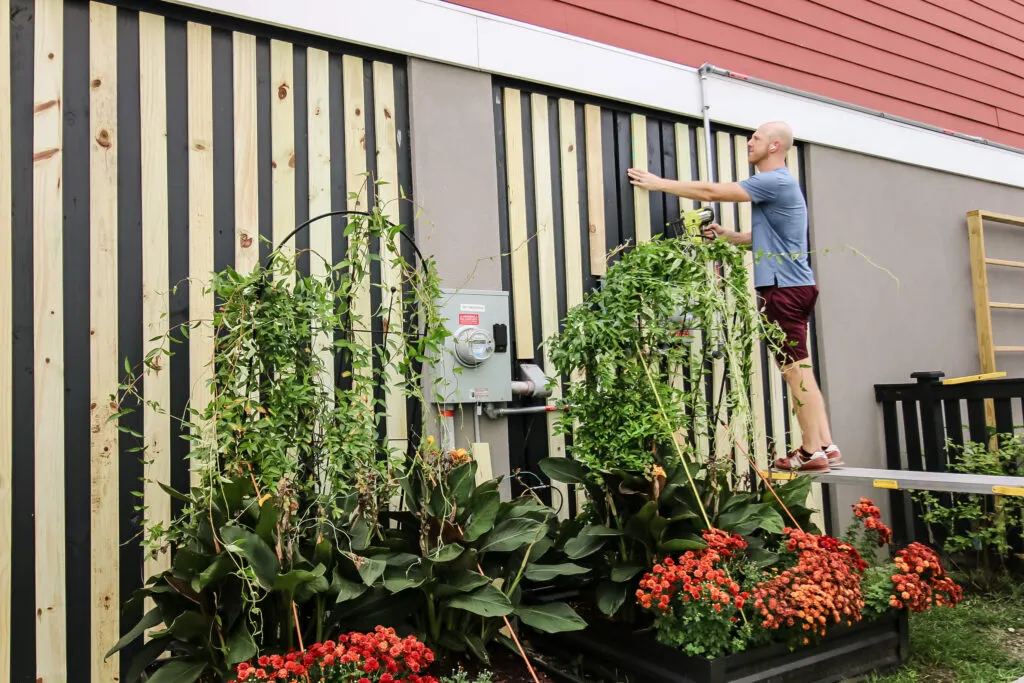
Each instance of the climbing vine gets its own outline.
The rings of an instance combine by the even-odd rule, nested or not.
[[[781,329],[765,322],[748,302],[751,295],[743,250],[722,240],[655,239],[630,249],[608,271],[602,285],[568,313],[562,333],[550,341],[550,355],[556,370],[569,379],[563,402],[565,409],[558,429],[572,435],[571,457],[593,467],[641,471],[652,465],[655,455],[669,444],[667,433],[682,435],[687,456],[715,459],[714,449],[705,452],[718,429],[726,430],[738,443],[753,443],[754,427],[750,402],[754,355],[763,339],[774,349],[781,343]],[[648,366],[658,381],[649,382],[644,365]]]

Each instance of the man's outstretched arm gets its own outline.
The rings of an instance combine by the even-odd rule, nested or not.
[[[720,183],[679,181],[662,178],[645,170],[632,168],[627,170],[632,185],[651,191],[659,191],[674,194],[684,198],[704,202],[751,202],[751,196],[737,183]]]

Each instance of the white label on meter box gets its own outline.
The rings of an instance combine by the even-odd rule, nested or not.
[[[464,303],[460,305],[460,312],[467,312],[484,313],[486,310],[486,306],[479,304],[472,304]]]

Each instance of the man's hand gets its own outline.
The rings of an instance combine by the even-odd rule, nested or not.
[[[631,184],[645,190],[654,191],[663,189],[661,183],[662,179],[658,176],[646,170],[634,168],[630,168],[627,172],[630,179]]]
[[[712,223],[705,228],[703,232],[704,236],[708,238],[715,238],[724,236],[726,231],[720,225],[716,223]]]

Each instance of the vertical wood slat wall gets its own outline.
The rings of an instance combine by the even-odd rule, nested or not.
[[[755,172],[746,159],[747,135],[715,129],[712,138],[712,160],[707,159],[704,130],[700,122],[673,121],[543,94],[516,87],[496,85],[496,126],[499,139],[499,181],[506,206],[507,247],[503,265],[511,294],[516,359],[549,364],[542,342],[552,335],[551,310],[565,311],[581,301],[585,291],[593,289],[609,264],[607,255],[620,244],[645,240],[665,233],[665,223],[698,205],[689,200],[637,189],[628,182],[626,168],[636,165],[668,178],[688,180],[710,180],[709,170],[714,163],[719,181],[743,180]],[[750,408],[756,425],[753,443],[745,443],[745,435],[720,428],[698,440],[699,452],[729,452],[735,439],[762,467],[800,443],[799,429],[781,373],[763,346],[755,356]],[[529,431],[528,418],[510,419],[513,455],[518,443],[523,445],[524,459],[511,465],[537,472],[536,462],[547,455],[565,455],[564,442],[519,436]],[[718,220],[724,227],[745,232],[751,229],[750,204],[724,204]],[[707,380],[716,394],[733,370],[718,360]],[[799,146],[792,149],[786,163],[795,176],[800,177]],[[755,306],[752,278],[753,259],[749,253],[745,260],[751,278],[749,306]],[[745,456],[737,456],[737,473],[750,471]],[[733,416],[723,407],[719,417],[731,424]],[[815,501],[820,506],[820,487],[815,487]],[[549,211],[552,203],[563,211]],[[566,155],[579,147],[579,155]],[[701,338],[694,343],[714,343]]]
[[[124,679],[134,650],[104,660],[103,655],[142,614],[122,613],[121,606],[148,575],[168,565],[168,556],[145,557],[139,541],[146,525],[168,522],[175,508],[168,496],[145,476],[186,489],[193,475],[176,415],[210,401],[213,295],[206,290],[212,271],[230,265],[244,272],[256,266],[284,236],[311,215],[352,205],[366,210],[374,178],[386,181],[377,192],[393,221],[411,224],[411,166],[408,144],[408,105],[404,62],[312,38],[300,45],[294,36],[168,6],[166,16],[89,0],[0,0],[0,216],[14,216],[0,223],[0,682],[109,683]],[[129,364],[137,373],[162,333],[187,321],[205,320],[161,367],[144,371],[145,394],[163,404],[163,412],[141,405],[120,424],[144,435],[145,461],[130,450],[139,444],[107,419],[120,407],[110,399]],[[323,220],[295,240],[294,249],[314,248],[330,261],[342,256],[340,224]],[[408,437],[404,399],[384,389],[390,410],[385,435],[400,449]],[[364,317],[372,312],[369,281],[358,304]],[[319,259],[299,256],[300,271],[309,273]],[[348,197],[352,190],[363,191],[358,207]]]

